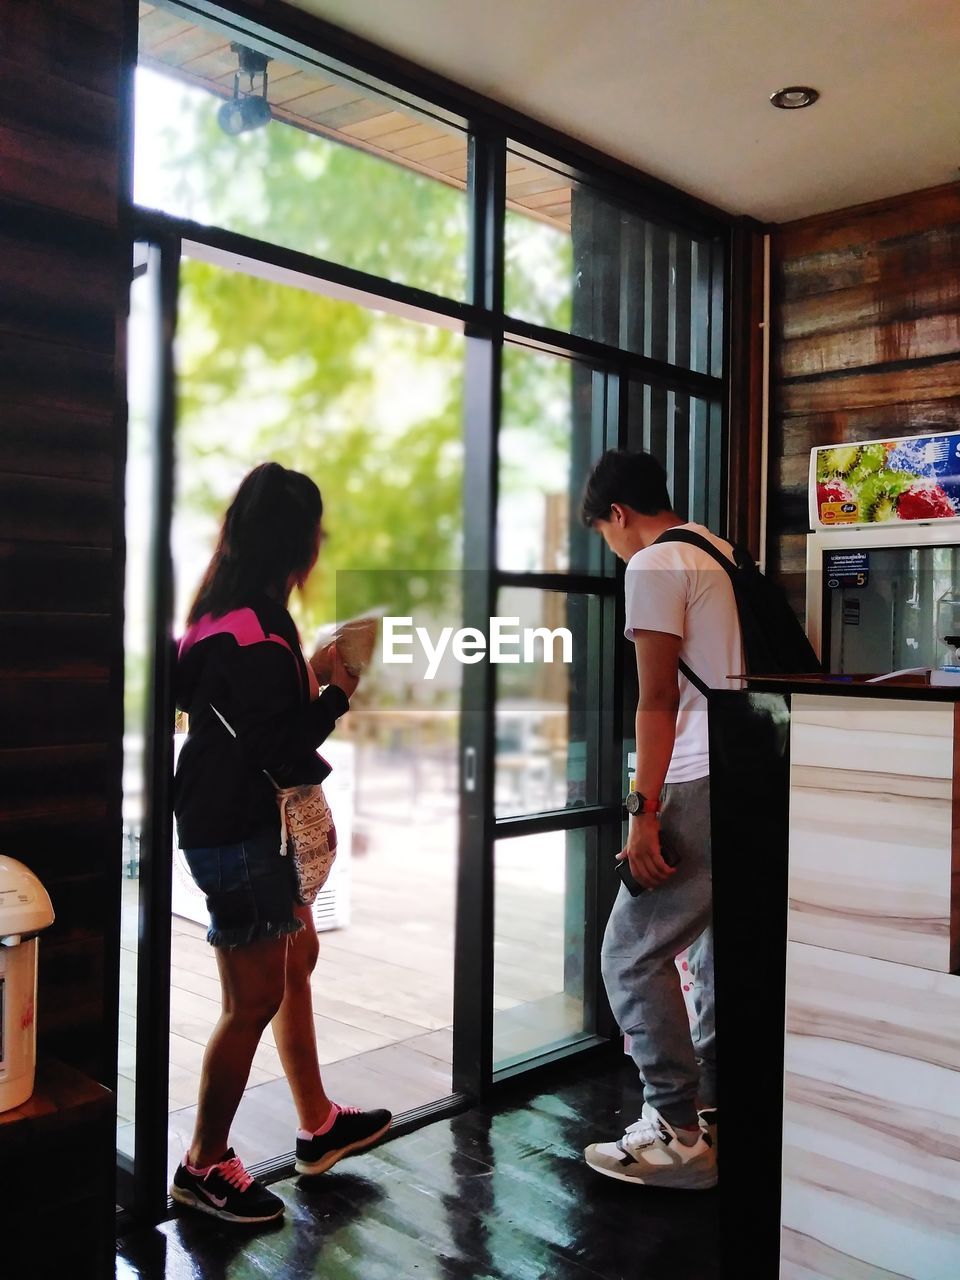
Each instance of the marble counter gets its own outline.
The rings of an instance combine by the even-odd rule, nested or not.
[[[792,693],[790,724],[788,893],[780,1280],[953,1279],[960,1276],[960,976],[960,921],[958,917],[957,760],[960,743],[956,704],[951,700],[886,695],[881,691],[852,699],[828,690]]]
[[[720,1186],[723,1274],[789,1280],[960,1280],[960,785],[960,690],[805,678],[752,681],[743,693],[717,692],[709,701],[719,1092],[726,1117]]]
[[[872,698],[859,700],[802,693],[792,697],[790,750],[789,939],[948,973],[960,967],[959,849],[954,848],[953,820],[957,706],[948,703]]]

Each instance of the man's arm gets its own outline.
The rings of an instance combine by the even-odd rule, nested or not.
[[[674,747],[679,699],[678,671],[681,637],[669,633],[636,629],[634,636],[640,689],[636,717],[636,790],[649,799],[658,801]],[[620,856],[628,858],[632,875],[648,889],[662,883],[674,873],[660,855],[659,819],[653,813],[631,816],[628,840]]]

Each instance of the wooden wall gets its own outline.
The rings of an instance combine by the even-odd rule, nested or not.
[[[804,594],[804,545],[808,526],[806,492],[809,451],[814,445],[960,428],[960,183],[780,226],[773,238],[774,332],[770,453],[769,562],[787,587],[802,617]]]
[[[0,444],[0,850],[35,869],[51,893],[58,920],[41,942],[38,1032],[47,1049],[109,1084],[115,1073],[117,954],[119,926],[124,422],[118,413],[126,275],[119,234],[121,49],[131,7],[122,0],[0,0]]]

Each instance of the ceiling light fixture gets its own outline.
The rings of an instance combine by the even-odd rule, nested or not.
[[[820,95],[817,90],[807,86],[790,86],[777,91],[770,96],[770,101],[775,107],[786,110],[794,110],[803,108],[813,105],[818,99]]]
[[[234,77],[233,97],[222,105],[218,112],[218,121],[224,132],[233,136],[265,126],[273,116],[267,98],[268,83],[267,65],[271,59],[266,55],[233,42],[230,47],[238,56],[239,67]],[[240,92],[240,75],[248,76],[248,90],[243,96]],[[254,78],[258,75],[262,77],[259,94],[254,92]]]

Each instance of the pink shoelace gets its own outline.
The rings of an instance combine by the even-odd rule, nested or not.
[[[243,1193],[254,1181],[253,1177],[247,1172],[238,1156],[214,1166],[210,1172],[216,1169],[227,1183]]]
[[[356,1115],[361,1113],[361,1108],[354,1106],[344,1106],[337,1104],[339,1114]]]

